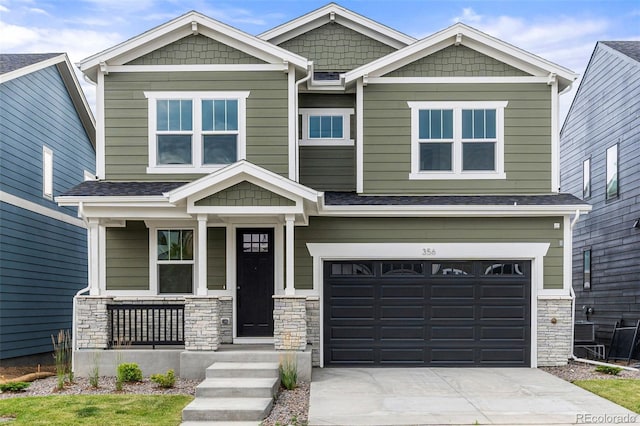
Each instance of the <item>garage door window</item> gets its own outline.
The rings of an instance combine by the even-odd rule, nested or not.
[[[456,276],[473,275],[473,270],[472,263],[468,262],[445,262],[441,263],[432,263],[431,268],[431,275],[438,276]]]
[[[486,262],[482,264],[482,275],[501,276],[522,276],[524,275],[522,263],[518,262],[501,263],[499,262]]]
[[[368,263],[332,263],[331,274],[333,276],[370,276],[374,275],[372,265]]]
[[[405,263],[387,262],[383,262],[381,268],[382,272],[382,276],[424,276],[424,263]]]

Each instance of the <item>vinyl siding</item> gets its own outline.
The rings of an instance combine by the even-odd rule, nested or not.
[[[149,232],[143,221],[128,221],[125,228],[106,228],[106,290],[149,290]]]
[[[373,84],[364,88],[364,192],[368,194],[530,194],[549,193],[551,188],[551,88],[545,84]],[[410,109],[406,101],[509,101],[505,111],[505,164],[506,180],[409,180],[411,165],[411,132]]]
[[[553,223],[562,222],[562,218],[374,218],[343,218],[311,217],[309,227],[297,227],[295,237],[295,284],[298,289],[312,289],[312,258],[307,250],[306,243],[379,243],[392,242],[396,243],[411,242],[447,243],[500,242],[536,242],[551,243],[550,249],[544,259],[544,289],[562,289],[563,269],[563,250],[558,243],[563,237],[563,230],[553,230]]]
[[[207,288],[210,290],[226,290],[226,228],[207,228]]]
[[[355,191],[355,151],[353,146],[305,146],[300,148],[299,152],[300,164],[300,183],[319,191]]]
[[[0,215],[2,219],[0,229],[0,360],[52,351],[51,335],[56,335],[60,329],[71,329],[72,311],[72,300],[77,291],[87,286],[87,243],[86,230],[6,203],[0,203]]]
[[[295,205],[295,201],[289,199],[265,189],[248,181],[244,181],[195,202],[195,206],[291,206]]]
[[[203,72],[111,73],[105,77],[105,95],[106,179],[111,180],[193,180],[203,175],[147,174],[148,158],[148,101],[144,96],[144,91],[251,91],[247,101],[246,121],[247,160],[284,176],[288,176],[288,130],[287,125],[288,99],[287,74],[280,72]]]
[[[590,214],[582,217],[574,229],[573,270],[573,284],[576,295],[576,320],[588,320],[581,306],[593,306],[595,313],[588,318],[596,324],[597,339],[608,345],[614,322],[624,319],[627,325],[633,325],[640,317],[640,286],[637,279],[640,274],[640,230],[633,228],[634,221],[640,218],[640,205],[637,200],[640,195],[640,128],[638,120],[640,116],[640,64],[605,45],[598,44],[583,79],[561,134],[561,187],[563,192],[569,192],[582,198],[582,168],[584,159],[591,158],[591,196],[585,200],[594,206]],[[619,198],[605,201],[606,169],[606,149],[618,142]],[[591,291],[583,290],[583,266],[582,251],[588,248],[592,250]]]

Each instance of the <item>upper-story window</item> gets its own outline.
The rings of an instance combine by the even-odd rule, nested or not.
[[[246,102],[249,92],[145,92],[149,107],[149,173],[208,173],[246,157]]]
[[[335,145],[353,145],[354,141],[350,137],[350,116],[354,113],[354,109],[344,108],[320,108],[312,109],[304,108],[299,110],[302,117],[302,138],[300,142],[301,145],[316,145],[320,146]]]
[[[606,200],[612,199],[618,197],[619,193],[618,176],[618,145],[616,144],[607,149],[606,154]]]
[[[412,129],[411,168],[410,179],[505,179],[504,164],[504,112],[507,102],[407,102],[411,110]]]
[[[52,150],[43,145],[43,166],[42,170],[43,182],[43,196],[49,199],[53,199],[53,154]]]

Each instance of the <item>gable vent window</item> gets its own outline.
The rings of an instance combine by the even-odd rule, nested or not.
[[[351,116],[355,110],[348,108],[320,108],[312,109],[302,108],[299,110],[302,117],[302,138],[299,145],[319,146],[342,145],[353,145],[354,141],[350,137],[351,130],[350,125]]]
[[[145,92],[149,108],[149,162],[148,173],[209,173],[246,157],[245,127],[246,109],[246,102],[249,92]]]
[[[411,109],[412,129],[412,144],[411,155],[412,163],[410,179],[505,179],[504,166],[504,109],[508,104],[504,102],[407,102]]]
[[[43,179],[43,196],[49,199],[53,199],[53,154],[52,150],[46,147],[43,147],[43,167],[42,171]]]

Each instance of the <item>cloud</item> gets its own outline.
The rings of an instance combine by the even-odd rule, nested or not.
[[[9,12],[10,10],[6,7],[0,4],[0,12]]]
[[[456,17],[451,20],[455,23],[458,22],[469,23],[473,23],[478,22],[482,20],[483,16],[475,13],[475,11],[471,8],[463,8],[463,12],[461,16]]]
[[[49,13],[46,11],[42,9],[38,8],[28,8],[27,10],[32,13],[40,14],[49,16]]]

